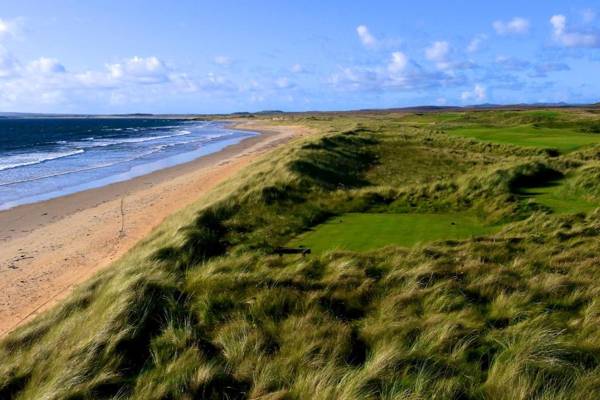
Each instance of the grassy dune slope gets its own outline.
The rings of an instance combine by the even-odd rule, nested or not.
[[[523,191],[568,177],[562,191],[592,204],[600,199],[600,147],[588,146],[563,154],[557,150],[480,141],[447,134],[461,124],[510,127],[532,122],[555,129],[584,129],[591,134],[598,120],[595,114],[579,111],[546,113],[490,112],[415,115],[381,114],[287,116],[286,124],[303,123],[321,131],[318,137],[284,147],[218,189],[211,198],[178,213],[112,267],[81,288],[63,304],[10,335],[0,343],[0,398],[31,399],[95,399],[99,398],[180,399],[431,399],[595,399],[600,390],[600,271],[600,211],[558,213]],[[468,213],[491,225],[503,225],[499,232],[470,239],[440,240],[410,248],[394,247],[363,253],[336,251],[305,257],[272,255],[272,250],[333,217],[349,213]]]

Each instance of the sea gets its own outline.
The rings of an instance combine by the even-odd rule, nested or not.
[[[0,118],[0,210],[5,210],[19,205],[37,202],[122,181],[187,162],[220,150],[255,134],[231,129],[223,122],[149,118]]]

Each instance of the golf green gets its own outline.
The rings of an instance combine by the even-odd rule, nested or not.
[[[496,128],[497,127],[464,127],[447,130],[449,134],[502,144],[509,144],[513,145],[556,149],[563,153],[575,150],[583,146],[600,143],[600,135],[594,134],[584,133],[569,129],[543,128],[539,128],[529,125],[520,125],[520,126]]]
[[[290,242],[290,246],[305,246],[318,253],[334,249],[341,249],[357,251],[364,251],[382,247],[389,245],[412,246],[419,243],[450,239],[457,239],[486,234],[494,231],[496,227],[486,225],[475,216],[469,213],[425,214],[386,214],[364,213],[349,213],[331,219],[294,239]]]

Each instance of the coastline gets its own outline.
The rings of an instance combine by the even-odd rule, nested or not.
[[[22,205],[0,212],[0,330],[0,337],[66,296],[73,288],[113,262],[147,235],[169,215],[199,199],[206,193],[260,156],[284,143],[307,133],[307,128],[288,126],[269,126],[256,121],[229,121],[234,129],[259,133],[221,150],[193,160],[124,181],[31,204]]]

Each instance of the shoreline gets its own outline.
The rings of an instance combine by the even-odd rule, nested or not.
[[[4,335],[63,298],[76,286],[113,262],[146,236],[168,216],[190,204],[257,158],[282,144],[308,133],[307,128],[287,126],[270,126],[258,121],[227,121],[236,130],[259,133],[220,150],[190,161],[127,180],[31,204],[22,205],[0,212],[0,337]]]
[[[265,135],[273,134],[273,132],[268,133],[258,130],[254,131],[240,128],[233,124],[232,129],[256,133],[256,135],[242,139],[236,143],[190,161],[168,167],[122,181],[114,182],[100,187],[92,188],[32,203],[24,204],[0,211],[0,244],[9,239],[13,239],[25,235],[35,229],[59,220],[63,217],[81,210],[99,205],[111,200],[125,196],[130,192],[154,186],[179,176],[208,166],[225,158],[230,157],[261,141],[265,140]]]

